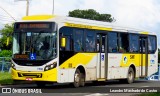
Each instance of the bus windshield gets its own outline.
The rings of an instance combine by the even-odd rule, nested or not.
[[[13,41],[13,58],[15,59],[19,59],[36,60],[48,60],[56,58],[57,51],[55,50],[57,50],[56,45],[56,39],[57,37],[56,32],[47,32],[41,31],[43,32],[39,31],[41,32],[34,31],[36,32],[32,31],[25,31],[21,32],[14,32]]]

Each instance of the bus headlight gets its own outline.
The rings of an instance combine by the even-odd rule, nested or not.
[[[52,64],[51,63],[50,68],[53,68],[55,66]]]
[[[46,71],[49,70],[49,66],[46,66],[44,70]]]
[[[16,70],[16,68],[14,64],[12,63],[11,67]]]
[[[55,61],[54,63],[49,65],[45,66],[44,71],[50,70],[56,67],[57,67],[57,63]]]

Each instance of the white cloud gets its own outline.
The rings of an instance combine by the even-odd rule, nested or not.
[[[160,11],[158,10],[160,6],[155,6],[155,2],[152,1],[154,0],[123,0],[123,2],[120,2],[120,0],[115,0],[113,1],[117,3],[117,6],[115,6],[115,9],[113,14],[115,14],[118,24],[119,23],[122,25],[126,25],[124,26],[130,25],[135,26],[139,28],[150,29],[148,28],[154,27],[159,21],[160,23],[160,20],[158,19],[160,15]]]
[[[2,8],[6,10],[10,15],[16,19],[18,19],[22,17],[23,15],[24,17],[25,10],[23,6],[25,6],[25,2],[14,2],[14,0],[0,0],[0,8],[1,6],[0,11],[1,15],[4,15],[0,17],[1,20],[3,16],[4,17],[8,18],[8,20],[3,20],[2,24],[3,23],[10,23],[14,21],[3,9],[2,11]]]
[[[153,30],[150,28],[154,28],[160,21],[159,17],[160,15],[160,4],[157,4],[156,0],[97,0],[83,0],[83,4],[80,4],[80,9],[94,9],[101,13],[107,13],[112,14],[113,17],[115,17],[116,21],[117,24],[123,26],[132,26],[140,29]]]
[[[46,0],[48,1],[44,0],[32,0],[30,4],[30,13],[31,15],[38,14],[52,14],[53,4],[53,0]],[[79,0],[69,0],[68,2],[65,0],[54,0],[54,13],[58,15],[62,15],[66,16],[67,15],[69,11],[76,9],[79,5],[77,1]]]
[[[54,0],[54,13],[58,15],[62,15],[66,16],[67,15],[69,11],[76,9],[94,9],[101,13],[108,13],[115,17],[117,25],[118,24],[124,26],[134,26],[139,28],[148,29],[151,27],[154,27],[159,21],[160,23],[159,15],[160,17],[160,4],[158,4],[154,1],[156,0],[98,0],[100,1],[94,0]],[[21,18],[21,17],[25,16],[26,12],[26,2],[24,1],[14,2],[14,0],[0,0],[0,6],[4,8],[5,9],[17,19]],[[31,0],[30,3],[29,13],[30,15],[41,14],[51,14],[52,12],[53,4],[53,0]],[[1,9],[0,13],[2,11]]]

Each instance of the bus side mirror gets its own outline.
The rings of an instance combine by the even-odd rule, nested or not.
[[[6,47],[7,46],[9,45],[9,41],[11,41],[9,39],[11,38],[7,37]]]
[[[61,39],[61,47],[64,47],[62,48],[66,47],[66,39],[67,38],[63,37]]]
[[[6,46],[8,46],[10,41],[10,36],[13,36],[13,32],[7,35]]]

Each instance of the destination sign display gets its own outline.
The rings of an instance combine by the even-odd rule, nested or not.
[[[15,54],[14,57],[16,59],[28,59],[30,57],[28,55],[24,54]]]
[[[16,28],[19,29],[26,29],[37,28],[35,29],[40,28],[46,28],[44,29],[48,28],[46,29],[50,28],[50,24],[46,23],[19,23],[21,24],[17,24]]]

